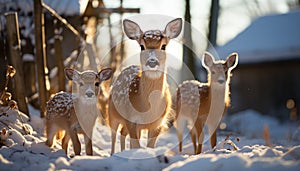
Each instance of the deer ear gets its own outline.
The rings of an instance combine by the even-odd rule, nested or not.
[[[238,54],[237,53],[233,53],[229,55],[226,60],[226,64],[228,68],[232,68],[232,69],[236,67],[238,63]]]
[[[98,73],[98,75],[101,81],[103,81],[107,80],[111,77],[113,72],[111,68],[107,68],[102,70]]]
[[[164,33],[166,36],[167,37],[170,39],[175,38],[179,35],[182,29],[182,20],[181,18],[177,18],[173,20],[168,23],[165,29]]]
[[[124,31],[128,38],[132,39],[133,40],[138,40],[143,33],[140,28],[138,24],[130,20],[126,19],[124,19],[123,22]]]
[[[80,74],[79,73],[77,70],[74,70],[69,68],[65,68],[65,74],[68,79],[74,81],[78,79]]]
[[[213,57],[210,53],[206,52],[205,52],[202,58],[202,65],[206,68],[211,67],[212,66],[214,62],[214,58]]]

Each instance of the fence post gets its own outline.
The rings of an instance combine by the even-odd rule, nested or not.
[[[23,68],[23,62],[21,56],[21,50],[20,39],[18,21],[17,14],[18,13],[15,12],[11,13],[6,13],[5,15],[6,19],[6,23],[8,35],[9,53],[10,51],[11,61],[13,66],[16,70],[17,71],[15,77],[15,85],[14,83],[15,92],[13,92],[14,97],[15,96],[18,103],[18,107],[20,111],[24,112],[25,114],[29,115],[28,110],[27,104],[25,98],[25,92]]]
[[[2,25],[2,21],[0,17],[0,98],[2,95],[3,90],[4,92],[5,86],[5,80],[7,64],[7,60],[5,52],[6,51],[5,46],[5,38],[3,34],[3,31],[4,29]]]
[[[90,65],[91,65],[93,70],[97,72],[98,70],[96,62],[96,56],[95,51],[92,44],[90,43],[86,43],[85,49],[87,53],[87,55],[89,59]]]
[[[46,63],[46,53],[45,46],[46,48],[45,39],[44,20],[44,16],[42,10],[43,10],[42,5],[42,0],[34,0],[34,17],[35,37],[35,42],[36,54],[35,52],[36,60],[36,65],[38,78],[39,98],[41,110],[41,117],[45,117],[46,106],[46,102],[48,98],[48,96],[46,86],[46,75],[48,71],[47,72]]]
[[[54,19],[54,37],[55,41],[54,42],[55,54],[55,58],[58,70],[57,77],[58,75],[58,91],[64,91],[66,90],[65,85],[64,66],[62,54],[62,43],[61,45],[62,39],[63,37],[60,35],[61,33],[59,24],[57,19]]]

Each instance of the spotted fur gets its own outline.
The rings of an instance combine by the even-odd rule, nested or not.
[[[98,111],[97,104],[98,94],[102,92],[101,88],[100,83],[110,78],[112,74],[112,70],[110,68],[106,68],[97,73],[93,71],[88,71],[80,72],[76,70],[70,69],[66,69],[66,75],[68,79],[73,80],[74,86],[79,90],[78,95],[74,95],[70,93],[66,92],[60,92],[56,94],[47,102],[46,117],[46,127],[47,139],[46,144],[51,147],[53,144],[54,138],[57,132],[64,131],[66,132],[62,140],[62,147],[68,155],[68,145],[70,138],[72,142],[75,155],[79,155],[81,151],[81,145],[78,138],[78,133],[82,133],[85,137],[86,149],[86,154],[91,156],[93,152],[92,148],[91,133],[87,133],[87,130],[83,131],[83,127],[79,122],[82,117],[86,117],[84,119],[93,119],[88,124],[91,131],[94,125],[92,122],[96,122],[94,116],[98,117],[97,112]],[[76,109],[79,115],[76,115],[75,110],[75,106],[77,107]]]
[[[142,129],[148,129],[148,141],[147,146],[153,148],[157,137],[167,121],[169,117],[171,108],[171,99],[168,84],[166,81],[166,66],[165,68],[166,57],[165,48],[170,39],[177,37],[181,31],[182,24],[182,20],[178,18],[168,23],[164,31],[156,30],[151,30],[143,32],[140,28],[137,23],[126,19],[123,22],[125,34],[131,39],[137,41],[141,47],[140,60],[140,66],[131,66],[124,69],[116,79],[112,86],[108,112],[109,116],[109,124],[111,128],[112,146],[111,154],[115,152],[116,132],[120,124],[123,126],[121,133],[121,150],[125,149],[125,137],[128,133],[130,137],[130,148],[140,148],[139,140]]]
[[[231,74],[231,70],[236,67],[238,58],[236,53],[231,54],[226,61],[220,60],[215,62],[213,58],[210,54],[206,53],[203,58],[202,64],[207,70],[208,83],[204,83],[194,80],[185,81],[177,87],[176,108],[176,117],[175,126],[177,130],[177,134],[179,143],[179,151],[182,152],[182,134],[184,129],[184,125],[187,120],[191,132],[190,133],[194,147],[194,153],[197,154],[201,152],[203,139],[204,139],[203,127],[205,123],[207,124],[209,131],[214,131],[211,135],[210,139],[212,148],[216,145],[216,128],[213,126],[217,126],[218,119],[223,115],[230,104],[229,90],[229,86]],[[207,61],[204,60],[207,58]]]
[[[47,103],[46,110],[47,108],[47,113],[46,118],[50,120],[53,119],[57,118],[64,117],[70,118],[71,112],[71,110],[74,110],[73,101],[76,97],[70,93],[62,92],[60,92],[51,97]]]

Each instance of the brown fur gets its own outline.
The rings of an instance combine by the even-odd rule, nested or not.
[[[185,81],[178,87],[177,91],[176,120],[175,125],[177,129],[177,134],[179,142],[179,152],[183,151],[182,150],[182,133],[184,126],[185,119],[189,121],[193,122],[190,134],[193,144],[195,154],[201,153],[202,147],[202,143],[204,138],[203,127],[205,123],[209,124],[209,131],[213,131],[210,138],[211,146],[213,148],[216,144],[216,128],[211,128],[211,119],[218,119],[216,118],[210,118],[207,116],[215,117],[215,111],[219,112],[223,115],[230,104],[229,89],[230,77],[230,73],[232,69],[236,66],[237,62],[237,54],[231,54],[226,61],[212,61],[211,67],[206,64],[203,59],[202,63],[208,71],[208,83],[201,83],[197,81]],[[190,103],[191,104],[187,103],[195,96],[195,98],[199,98],[198,105]],[[188,108],[193,108],[197,110],[197,115],[193,115]],[[192,91],[194,87],[198,87],[198,91]],[[212,56],[209,54],[204,54],[207,56]],[[220,83],[219,81],[225,81],[224,83]]]
[[[65,131],[65,135],[63,136],[62,143],[62,147],[67,155],[68,153],[68,145],[70,138],[72,141],[75,154],[76,155],[80,155],[81,147],[77,134],[78,133],[85,133],[80,129],[79,131],[80,126],[76,116],[74,107],[72,107],[72,108],[68,110],[68,114],[60,116],[61,117],[50,118],[49,113],[47,113],[46,125],[46,129],[47,139],[46,144],[50,147],[53,145],[54,137],[57,132]],[[87,152],[88,155],[92,155],[91,151],[92,151],[91,141],[90,143],[86,144],[86,148]],[[47,103],[51,103],[52,98],[51,100]],[[54,96],[55,99],[58,96]]]
[[[68,155],[68,145],[70,138],[72,142],[75,155],[80,155],[81,149],[81,145],[78,138],[78,133],[84,134],[85,138],[86,148],[86,154],[91,156],[93,152],[92,147],[91,134],[88,136],[86,132],[82,130],[75,112],[75,104],[80,106],[80,109],[84,109],[87,114],[92,115],[93,110],[89,110],[98,104],[91,102],[82,103],[82,101],[88,100],[87,96],[88,96],[92,93],[94,95],[90,97],[96,97],[101,94],[101,90],[100,83],[105,80],[111,77],[112,72],[111,69],[104,69],[97,73],[93,71],[85,71],[81,73],[75,70],[70,69],[66,69],[67,78],[68,78],[74,81],[75,85],[79,84],[79,97],[74,96],[70,93],[65,92],[61,92],[54,95],[47,103],[47,107],[46,128],[47,139],[46,143],[50,148],[53,144],[55,134],[63,136],[62,141],[62,147]],[[64,135],[60,133],[63,131],[66,133]],[[91,126],[93,127],[93,123]]]
[[[169,118],[171,107],[171,98],[168,85],[166,81],[165,68],[166,54],[164,50],[169,41],[169,39],[177,37],[181,30],[181,19],[175,19],[168,24],[164,32],[157,30],[151,30],[144,33],[142,32],[137,24],[129,20],[124,20],[124,30],[128,37],[138,42],[142,46],[142,51],[140,57],[141,66],[131,66],[123,70],[112,85],[112,88],[108,106],[109,124],[111,128],[112,142],[112,155],[115,151],[116,132],[120,124],[122,125],[121,134],[121,150],[124,150],[125,146],[125,137],[128,133],[130,137],[130,148],[139,148],[140,146],[139,141],[142,128],[148,130],[148,141],[147,146],[153,148],[157,137]],[[147,63],[153,56],[157,59],[158,64],[156,69],[150,69]],[[173,28],[169,28],[172,24]]]
[[[142,124],[134,123],[129,121],[120,114],[116,108],[112,100],[109,101],[109,122],[113,132],[116,131],[119,124],[123,125],[121,132],[122,136],[121,143],[121,149],[124,150],[125,146],[125,136],[129,133],[131,140],[131,148],[140,148],[139,142],[140,134],[142,129],[148,129],[148,138],[149,138],[147,146],[153,148],[157,137],[163,127],[164,128],[166,126],[169,115],[168,117],[171,107],[171,96],[168,87],[162,84],[162,80],[164,76],[156,80],[148,80],[148,78],[143,78],[146,76],[144,76],[135,78],[139,81],[139,88],[132,88],[132,90],[129,94],[129,99],[134,108],[139,112],[146,112],[150,110],[150,104],[148,98],[153,90],[158,90],[165,93],[162,94],[162,99],[158,100],[157,98],[157,103],[165,104],[165,110],[161,114],[157,114],[151,113],[154,115],[159,115],[155,121],[148,124]],[[113,154],[114,149],[112,149]]]

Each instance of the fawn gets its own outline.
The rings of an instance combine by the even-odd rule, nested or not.
[[[208,130],[211,134],[210,141],[212,149],[216,144],[216,129],[220,120],[230,104],[230,91],[229,86],[230,82],[231,72],[237,65],[238,61],[238,54],[234,53],[230,54],[225,61],[221,60],[215,61],[213,56],[209,53],[205,53],[202,59],[202,64],[207,71],[207,83],[202,83],[195,80],[189,80],[185,81],[177,88],[176,119],[174,126],[176,127],[179,144],[179,152],[182,152],[182,138],[186,120],[190,128],[190,134],[193,144],[195,154],[201,153],[204,136],[203,127],[206,122]]]
[[[166,54],[165,49],[170,40],[177,37],[180,33],[182,28],[182,20],[180,17],[169,22],[166,26],[164,31],[156,30],[150,30],[143,32],[137,23],[127,19],[123,20],[124,31],[127,37],[138,42],[141,48],[140,57],[140,65],[133,65],[126,68],[121,72],[113,83],[110,96],[108,103],[108,111],[109,125],[111,128],[111,132],[112,146],[111,153],[115,153],[116,132],[120,124],[123,126],[121,133],[121,150],[124,150],[125,146],[125,137],[129,132],[130,140],[130,148],[140,148],[139,140],[142,129],[148,129],[148,135],[147,146],[153,148],[155,144],[158,135],[167,122],[171,108],[171,98],[169,88],[166,79],[166,69],[165,65],[166,59]]]
[[[92,148],[91,133],[89,134],[82,130],[75,112],[75,105],[78,105],[78,112],[82,112],[87,118],[92,116],[86,116],[91,115],[95,116],[92,109],[97,106],[97,97],[102,91],[100,86],[101,82],[102,82],[110,78],[112,74],[112,70],[109,68],[103,69],[98,73],[89,70],[81,72],[72,69],[66,68],[65,73],[68,79],[73,81],[79,92],[77,96],[73,94],[66,92],[60,92],[56,94],[47,102],[46,129],[47,139],[46,143],[50,148],[53,144],[54,138],[57,132],[63,130],[66,132],[62,140],[62,147],[68,155],[68,143],[71,138],[75,155],[80,155],[81,149],[81,145],[79,141],[77,133],[81,133],[85,135],[84,136],[86,147],[86,154],[91,156],[93,152]],[[91,125],[91,131],[94,126],[94,123],[90,123]]]

